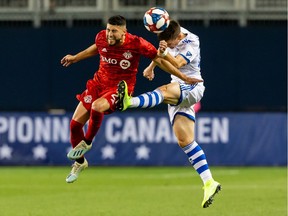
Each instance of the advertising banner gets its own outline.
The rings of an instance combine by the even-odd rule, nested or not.
[[[196,118],[195,139],[205,152],[209,165],[232,166],[262,165],[273,166],[287,164],[287,118],[286,113],[199,113]],[[99,131],[94,140],[92,149],[85,155],[90,165],[137,166],[135,165],[168,166],[188,165],[189,163],[186,156],[178,145],[166,112],[142,112],[125,112],[106,115]],[[0,165],[68,165],[72,162],[65,156],[71,147],[69,140],[69,130],[72,113],[60,115],[54,115],[46,113],[11,113],[5,112],[0,114]]]

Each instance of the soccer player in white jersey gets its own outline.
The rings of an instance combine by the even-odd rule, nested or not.
[[[119,102],[118,109],[123,111],[129,108],[150,108],[163,103],[168,104],[168,111],[170,119],[178,144],[187,156],[190,162],[197,172],[202,180],[204,185],[204,198],[202,202],[202,207],[207,208],[212,202],[214,197],[221,189],[221,184],[214,180],[208,165],[204,152],[195,140],[194,135],[195,114],[194,105],[202,99],[205,89],[203,81],[193,85],[184,83],[182,80],[172,75],[170,84],[163,85],[151,92],[147,92],[136,97],[132,97],[128,95],[127,85],[125,81],[121,81],[118,85]],[[202,80],[200,69],[200,49],[198,36],[181,27],[177,21],[171,20],[168,28],[158,35],[159,42],[159,49],[160,55],[171,63],[183,73],[188,76]],[[152,62],[143,72],[144,77],[150,80],[154,79],[154,72],[155,64]]]

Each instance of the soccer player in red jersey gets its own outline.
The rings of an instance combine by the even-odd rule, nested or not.
[[[126,27],[126,21],[124,17],[119,15],[108,18],[106,29],[99,32],[95,38],[95,43],[84,50],[74,55],[68,54],[61,59],[61,64],[66,67],[77,62],[99,54],[100,58],[99,70],[95,72],[93,79],[88,80],[86,86],[87,89],[81,94],[77,96],[79,103],[75,110],[70,123],[70,141],[73,149],[66,156],[72,160],[75,160],[71,171],[66,180],[67,183],[72,183],[77,179],[81,171],[88,167],[88,163],[84,156],[85,153],[91,149],[93,139],[97,133],[101,125],[104,114],[110,114],[116,110],[117,97],[117,85],[122,79],[127,81],[129,95],[133,92],[136,81],[136,76],[141,55],[152,60],[163,70],[178,77],[187,83],[192,83],[202,82],[202,80],[189,77],[182,73],[170,63],[157,55],[158,51],[153,45],[141,37],[128,33]],[[89,119],[88,128],[84,135],[83,127]]]

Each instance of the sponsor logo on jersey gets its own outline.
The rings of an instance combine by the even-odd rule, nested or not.
[[[131,65],[130,61],[129,61],[125,59],[124,59],[120,61],[119,65],[122,69],[126,69],[130,67]],[[117,60],[115,59],[109,58],[102,56],[101,55],[101,60],[110,64],[114,64],[114,65],[118,64]]]
[[[123,56],[127,59],[129,59],[133,57],[131,53],[131,52],[128,51],[128,52],[123,53]]]
[[[181,42],[187,44],[189,43],[192,43],[194,41],[187,39],[185,39]]]
[[[120,66],[122,69],[126,69],[130,67],[131,63],[127,60],[121,60],[120,62]]]
[[[101,60],[111,64],[117,64],[117,60],[115,59],[109,58],[102,56],[101,55]]]

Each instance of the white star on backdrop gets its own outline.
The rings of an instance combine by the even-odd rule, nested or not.
[[[150,149],[144,145],[140,145],[142,146],[136,148],[135,150],[136,154],[136,158],[137,160],[144,159],[146,160],[150,158],[149,157]]]
[[[12,155],[12,153],[13,149],[7,145],[5,144],[1,147],[0,148],[0,159],[5,159],[3,158],[10,159],[11,159]]]
[[[44,146],[40,145],[38,145],[32,149],[33,153],[33,158],[36,159],[46,159],[46,154],[48,150]]]
[[[115,157],[115,155],[116,149],[110,145],[106,145],[105,147],[101,148],[102,155],[102,159],[114,159]]]

